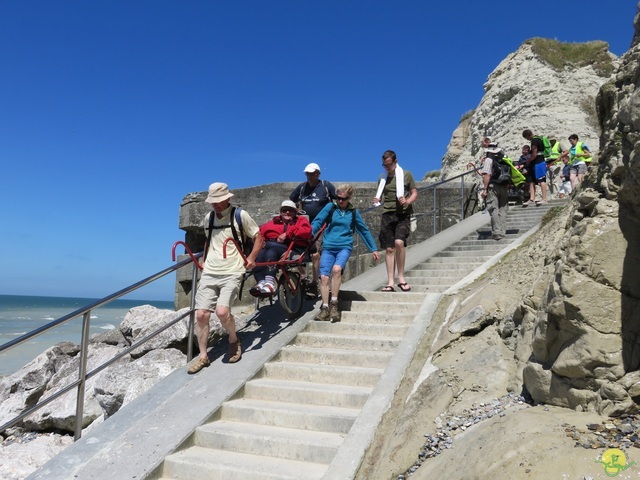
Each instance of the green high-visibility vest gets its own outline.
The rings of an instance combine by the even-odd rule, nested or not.
[[[552,147],[551,148],[551,154],[549,155],[549,159],[552,160],[557,160],[561,154],[560,147],[560,142],[556,141]],[[560,162],[556,161],[556,164],[562,164],[562,162]]]

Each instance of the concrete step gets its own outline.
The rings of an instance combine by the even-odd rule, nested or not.
[[[265,480],[298,480],[302,478],[310,480],[320,479],[326,471],[328,466],[324,464],[317,464],[250,454],[195,446],[168,456],[164,461],[163,478],[178,480],[209,480],[213,479],[238,480],[246,480],[250,478]]]
[[[389,309],[393,309],[394,312],[403,314],[406,313],[415,315],[419,310],[422,302],[417,303],[413,303],[410,301],[416,297],[414,296],[407,296],[405,301],[404,295],[396,295],[394,297],[394,302],[380,302],[376,301],[352,302],[348,311],[361,312],[373,312],[377,313]]]
[[[424,276],[420,277],[414,276],[410,277],[411,281],[412,289],[414,285],[415,286],[450,286],[454,284],[458,280],[464,277],[466,275],[462,275],[458,277],[447,277],[443,278],[436,276]]]
[[[331,406],[305,405],[293,403],[250,399],[240,399],[225,402],[220,409],[220,416],[222,420],[299,429],[347,434],[358,414],[360,409],[347,408]]]
[[[295,381],[291,380],[280,380],[269,378],[257,378],[246,383],[243,392],[244,398],[286,402],[301,403],[315,405],[340,406],[350,408],[361,408],[369,397],[373,387],[368,387],[348,385],[341,385]]]
[[[321,365],[354,365],[363,367],[380,368],[383,370],[394,353],[390,351],[366,351],[322,348],[318,348],[299,345],[288,345],[281,350],[276,356],[274,360],[296,363],[307,363]]]
[[[342,434],[294,429],[233,422],[218,421],[201,426],[196,431],[194,438],[195,445],[212,449],[222,449],[235,452],[251,454],[257,452],[264,456],[308,462],[329,464],[335,455],[344,438]]]
[[[383,371],[381,368],[363,367],[344,365],[313,365],[306,363],[298,363],[277,361],[266,363],[261,371],[261,377],[272,379],[291,380],[305,382],[360,386],[371,387],[376,384]]]
[[[504,247],[497,241],[490,239],[490,241],[484,241],[487,243],[479,243],[483,241],[469,242],[471,243],[467,245],[462,245],[458,243],[443,250],[443,252],[485,252],[490,251],[496,253],[500,251]]]
[[[344,311],[342,313],[341,323],[365,323],[388,324],[410,324],[416,316],[413,314],[395,312],[392,307],[380,312],[366,312]],[[399,292],[394,294],[398,296]]]
[[[447,285],[414,285],[416,286],[412,289],[417,292],[428,293],[439,293],[443,292],[449,288],[449,286]]]
[[[402,338],[394,337],[387,338],[366,336],[344,335],[335,334],[331,335],[309,332],[301,332],[295,339],[295,345],[312,346],[322,348],[329,348],[349,350],[388,351],[393,351],[398,345]]]
[[[392,337],[403,337],[409,325],[395,324],[389,324],[361,323],[357,324],[352,322],[348,323],[338,322],[340,323],[320,322],[317,321],[309,323],[305,331],[309,332],[335,334],[354,335]]]
[[[463,265],[467,268],[475,269],[483,263],[493,255],[479,255],[474,258],[472,257],[455,257],[435,256],[431,257],[424,262],[430,264],[443,263],[447,265],[455,265],[455,268],[462,268],[459,266]]]
[[[414,269],[405,273],[405,277],[409,277],[413,278],[418,277],[434,277],[436,276],[440,278],[460,278],[466,275],[473,270],[472,268],[462,269],[458,268],[454,269],[453,268],[449,269],[443,268],[447,264],[421,264],[419,269]]]
[[[472,259],[484,257],[490,257],[496,254],[502,248],[496,248],[495,243],[492,245],[487,245],[480,248],[460,250],[444,250],[436,254],[436,257],[447,257],[459,259],[460,258],[468,259]]]
[[[340,303],[351,301],[367,301],[389,303],[401,301],[402,302],[411,302],[421,304],[424,300],[424,296],[410,292],[403,292],[402,298],[398,298],[397,292],[384,292],[379,290],[377,291],[365,291],[361,292],[345,291],[340,292]]]

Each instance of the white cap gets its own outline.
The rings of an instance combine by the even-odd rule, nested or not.
[[[319,165],[315,163],[311,163],[307,165],[304,170],[305,173],[312,173],[316,171],[320,172],[321,171]]]
[[[296,205],[293,201],[289,200],[284,200],[281,205],[281,209],[286,207],[295,209],[296,210],[297,210],[297,206]]]

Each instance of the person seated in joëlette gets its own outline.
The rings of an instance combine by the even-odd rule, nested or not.
[[[279,260],[294,241],[293,249],[299,253],[305,248],[312,237],[312,230],[308,218],[299,212],[294,202],[290,200],[286,200],[281,203],[280,213],[267,222],[260,226],[260,233],[266,244],[256,257],[256,263],[272,262]],[[276,266],[256,266],[252,271],[257,284],[250,289],[250,293],[255,296],[263,294],[273,294],[276,289]]]

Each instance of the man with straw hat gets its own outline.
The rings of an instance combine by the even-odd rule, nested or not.
[[[229,190],[227,184],[218,182],[210,185],[206,201],[213,209],[204,219],[205,231],[207,238],[203,263],[203,272],[198,285],[195,302],[196,314],[196,335],[200,352],[188,367],[188,374],[194,374],[210,364],[207,351],[210,329],[209,322],[213,311],[218,318],[223,328],[228,332],[229,342],[228,363],[234,363],[240,360],[242,355],[241,345],[236,333],[235,320],[231,312],[231,305],[240,287],[243,275],[246,269],[252,269],[255,265],[255,259],[263,245],[258,226],[248,213],[240,209],[240,226],[236,220],[235,215],[236,207],[230,206],[230,199],[233,195]],[[240,253],[233,242],[228,242],[226,246],[226,255],[223,254],[223,247],[226,240],[234,237],[231,222],[234,222],[234,229],[244,238],[253,239],[253,248],[248,256],[246,266]]]

